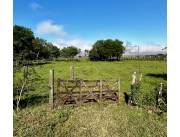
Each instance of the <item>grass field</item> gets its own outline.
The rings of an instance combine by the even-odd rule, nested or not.
[[[83,61],[76,61],[72,62],[60,61],[53,62],[48,64],[32,66],[39,76],[39,80],[34,81],[34,89],[31,91],[23,95],[21,100],[22,108],[19,112],[14,112],[14,136],[35,136],[39,137],[50,136],[60,136],[64,137],[68,136],[77,137],[83,137],[87,136],[92,137],[129,137],[138,137],[145,136],[156,137],[166,136],[166,112],[159,115],[157,113],[149,112],[147,108],[143,105],[142,107],[130,107],[125,104],[123,93],[125,92],[129,93],[130,89],[131,75],[134,71],[138,72],[138,66],[137,61],[101,62],[94,62],[82,60]],[[48,97],[49,91],[48,84],[49,70],[53,67],[55,71],[55,80],[58,78],[65,79],[69,79],[69,68],[70,64],[74,64],[75,68],[75,79],[121,79],[121,100],[119,104],[88,104],[78,107],[70,107],[66,106],[50,111],[48,107]],[[140,97],[149,97],[154,92],[154,88],[161,82],[166,83],[166,64],[162,61],[140,61],[140,70],[143,74],[143,78],[140,93]],[[17,72],[14,76],[14,85],[18,85],[22,76],[22,72]],[[151,106],[151,103],[147,104]]]

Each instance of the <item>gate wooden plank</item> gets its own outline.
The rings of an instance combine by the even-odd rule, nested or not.
[[[60,96],[56,99],[58,99],[62,100],[62,104],[70,103],[74,103],[73,102],[78,105],[89,101],[92,100],[97,101],[95,102],[109,101],[107,100],[117,101],[118,103],[119,99],[120,85],[120,80],[63,80],[59,79],[57,80],[58,84],[58,91]]]

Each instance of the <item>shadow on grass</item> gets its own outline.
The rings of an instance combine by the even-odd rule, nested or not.
[[[124,97],[126,104],[128,104],[130,97],[125,91],[124,93]]]
[[[39,66],[48,64],[52,64],[52,62],[50,61],[46,62],[38,62],[30,63],[29,66]]]
[[[166,73],[160,74],[161,73],[157,74],[153,73],[149,73],[145,75],[147,76],[157,78],[164,78],[162,79],[167,80],[167,74]]]
[[[20,100],[19,107],[20,108],[24,108],[28,106],[36,106],[40,104],[47,103],[48,101],[48,95],[32,95],[30,96],[29,96],[25,98]],[[13,104],[15,110],[16,108],[16,100],[13,100]]]

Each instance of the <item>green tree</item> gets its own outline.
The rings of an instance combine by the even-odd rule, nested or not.
[[[87,56],[89,55],[89,50],[85,49],[84,51],[84,55]]]
[[[33,33],[31,29],[21,26],[15,25],[13,28],[13,51],[14,59],[17,60],[30,60],[35,58],[35,55],[34,50],[32,44],[32,42],[35,38]]]
[[[49,52],[50,56],[50,58],[58,58],[56,57],[60,56],[60,52],[59,48],[58,48],[51,43],[49,42],[47,43],[45,44],[47,44],[47,48]]]
[[[89,58],[92,60],[119,60],[125,50],[125,47],[123,47],[123,42],[116,39],[117,40],[106,39],[108,40],[99,40],[94,44],[92,49],[90,50],[89,54]]]
[[[32,46],[33,44],[34,51],[36,55],[36,59],[39,59],[44,58],[43,50],[44,51],[43,49],[45,48],[44,43],[45,45],[46,41],[37,37],[38,38],[35,38],[32,42]]]
[[[60,56],[62,57],[69,58],[73,58],[75,56],[80,53],[80,49],[77,48],[73,46],[69,46],[71,47],[64,47],[60,52]]]
[[[59,56],[60,52],[59,53],[59,48],[55,46],[51,43],[46,41],[46,40],[36,37],[36,39],[31,29],[21,26],[15,25],[13,28],[13,37],[14,35],[13,43],[14,61],[18,61],[20,62],[25,61],[25,62],[29,60],[42,59],[56,58]]]

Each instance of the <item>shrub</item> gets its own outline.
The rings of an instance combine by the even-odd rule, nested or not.
[[[137,84],[131,85],[131,97],[132,103],[138,105],[140,100],[140,95],[139,97],[140,93],[139,95],[140,89],[140,83],[135,83]]]
[[[146,93],[144,93],[141,99],[141,105],[148,106],[156,107],[160,109],[162,111],[166,112],[167,110],[167,86],[165,85],[163,86],[162,95],[159,95],[159,91],[160,89],[159,85],[157,86],[156,87],[156,88],[150,92]]]
[[[167,86],[165,85],[163,85],[162,90],[162,94],[159,94],[159,88],[157,88],[157,97],[156,101],[157,103],[157,107],[161,110],[165,112],[167,112]]]

